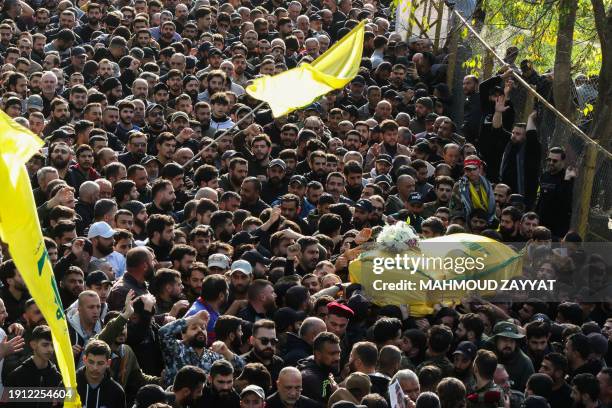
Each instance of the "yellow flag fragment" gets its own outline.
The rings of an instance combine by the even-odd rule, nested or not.
[[[361,61],[363,50],[365,19],[311,64],[305,63],[297,67],[274,76],[265,76],[254,80],[252,84],[247,87],[246,92],[254,98],[268,103],[271,108],[274,117],[279,117],[310,104],[319,97],[333,90],[342,88],[357,75]]]
[[[51,331],[58,364],[63,378],[64,387],[71,390],[72,398],[64,403],[65,407],[81,407],[76,386],[75,365],[65,317],[60,297],[41,231],[29,178],[24,165],[29,159],[44,143],[27,129],[15,122],[0,110],[0,190],[3,196],[0,200],[0,238],[8,245],[11,256],[22,276],[30,293],[44,316]]]

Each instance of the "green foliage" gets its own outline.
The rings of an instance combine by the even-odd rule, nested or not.
[[[497,49],[498,53],[503,55],[507,47],[514,45],[520,49],[517,63],[523,59],[527,58],[532,60],[537,70],[541,72],[551,69],[554,65],[560,7],[560,0],[486,0],[485,4],[486,18],[482,35],[491,44]],[[590,0],[576,0],[578,5],[572,56],[572,72],[590,75],[598,73],[601,66],[601,50],[594,23],[592,6]]]

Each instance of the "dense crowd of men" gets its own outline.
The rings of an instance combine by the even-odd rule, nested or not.
[[[570,297],[493,303],[476,297],[454,305],[439,305],[426,317],[411,315],[409,307],[373,304],[347,275],[357,247],[374,239],[384,226],[407,221],[423,239],[466,232],[528,249],[525,276],[564,281],[568,288],[579,286],[567,276],[586,276],[594,289],[609,286],[609,267],[603,257],[584,253],[581,237],[570,229],[575,169],[568,165],[563,146],[542,150],[538,109],[520,124],[512,99],[517,88],[512,75],[521,75],[539,89],[550,88],[550,76],[538,74],[528,58],[515,65],[520,50],[508,48],[506,66],[489,79],[465,75],[462,95],[451,95],[446,81],[447,53],[426,37],[411,36],[405,41],[393,31],[388,5],[374,0],[241,0],[125,0],[107,1],[4,0],[0,2],[0,107],[8,116],[43,139],[46,145],[27,162],[41,227],[63,305],[77,371],[77,390],[83,407],[389,408],[595,408],[612,406],[611,303]],[[0,387],[62,387],[50,330],[4,245],[0,274]],[[365,18],[367,22],[360,73],[344,88],[329,93],[313,104],[277,119],[244,91],[253,79],[312,62]],[[464,99],[463,117],[449,116],[451,102]],[[30,403],[36,407],[62,405],[57,401]],[[550,249],[550,242],[560,242],[560,251]]]

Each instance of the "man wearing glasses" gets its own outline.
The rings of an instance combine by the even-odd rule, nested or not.
[[[568,231],[571,218],[572,206],[573,184],[577,174],[575,168],[571,167],[567,167],[565,162],[566,156],[565,150],[561,147],[553,147],[549,151],[546,161],[546,168],[540,179],[539,195],[536,207],[536,212],[540,217],[540,225],[548,227],[551,231],[554,237],[562,238]]]
[[[250,343],[253,348],[247,353],[242,356],[246,364],[251,363],[262,363],[270,373],[272,381],[272,387],[276,391],[276,383],[279,377],[279,374],[284,365],[284,361],[280,357],[276,355],[276,347],[278,343],[278,339],[276,335],[276,329],[274,321],[266,319],[262,319],[254,323]]]

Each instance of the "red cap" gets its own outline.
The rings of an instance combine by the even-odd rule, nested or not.
[[[464,168],[466,168],[470,166],[480,167],[482,163],[481,160],[477,159],[469,159],[464,161]]]
[[[346,305],[334,301],[327,304],[327,308],[329,313],[338,315],[345,318],[349,319],[354,316],[354,313],[352,309]]]

